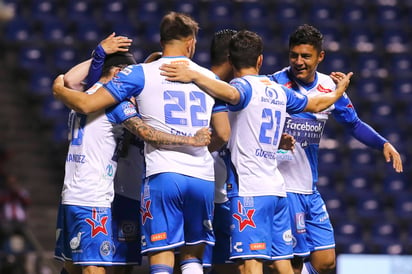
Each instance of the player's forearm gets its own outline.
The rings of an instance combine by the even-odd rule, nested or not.
[[[333,104],[343,95],[345,91],[348,87],[351,78],[353,74],[352,71],[346,74],[339,72],[331,73],[331,77],[335,83],[337,83],[335,91],[325,94],[319,94],[313,97],[310,97],[308,101],[308,105],[306,106],[305,111],[318,112],[324,110]]]
[[[234,87],[227,83],[223,81],[216,79],[211,78],[199,72],[195,72],[193,76],[193,82],[203,90],[213,97],[234,105],[239,102],[239,96],[238,91]]]
[[[304,111],[307,112],[311,112],[316,113],[324,110],[333,104],[341,97],[338,93],[334,92],[330,92],[332,93],[324,94],[319,94],[315,96],[311,97],[308,98],[308,103]]]
[[[91,59],[90,59],[78,64],[69,70],[64,76],[65,87],[66,86],[76,90],[83,90],[84,88],[82,83],[86,78],[87,77],[91,61]]]
[[[130,132],[138,136],[146,142],[150,144],[155,147],[167,145],[197,145],[195,137],[190,137],[175,135],[167,133],[157,130],[143,122],[139,117],[133,117],[126,120],[123,124]]]
[[[53,87],[53,91],[54,97],[64,103],[68,108],[72,109],[77,112],[81,113],[86,114],[90,113],[90,111],[87,107],[88,96],[86,93],[68,88],[63,86],[57,86]]]

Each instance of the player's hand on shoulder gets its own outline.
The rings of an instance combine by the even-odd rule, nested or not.
[[[192,82],[194,78],[195,71],[191,69],[188,63],[186,62],[179,62],[175,63],[167,64],[166,63],[161,65],[159,69],[161,70],[161,75],[166,77],[166,80],[171,81],[175,81],[187,83]]]

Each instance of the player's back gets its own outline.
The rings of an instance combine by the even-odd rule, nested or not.
[[[243,76],[240,80],[245,93],[250,93],[250,99],[248,103],[236,110],[237,106],[229,107],[230,110],[229,115],[231,127],[231,135],[229,143],[229,148],[231,152],[231,158],[239,178],[239,195],[247,194],[256,196],[265,195],[270,195],[285,196],[285,192],[283,178],[277,169],[276,153],[282,132],[286,114],[286,108],[287,98],[285,93],[280,86],[272,82],[266,76]],[[239,80],[239,78],[231,82],[232,84]]]
[[[167,81],[164,76],[160,76],[159,66],[164,63],[183,62],[188,63],[195,69],[207,72],[211,77],[215,77],[213,73],[197,65],[187,58],[183,57],[164,57],[154,62],[146,64],[142,64],[145,84],[142,90],[136,98],[140,114],[145,122],[157,129],[171,134],[189,136],[194,136],[197,130],[203,127],[209,127],[215,100],[194,84],[190,83],[183,83]],[[171,146],[158,149],[148,144],[145,147],[145,153],[147,168],[147,176],[163,172],[175,172],[208,180],[213,180],[213,161],[206,147],[180,146]]]

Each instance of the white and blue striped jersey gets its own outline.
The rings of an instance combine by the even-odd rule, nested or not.
[[[278,167],[285,179],[287,192],[306,194],[312,194],[316,188],[316,184],[318,180],[318,157],[319,143],[321,139],[326,121],[331,113],[339,122],[351,123],[359,119],[350,100],[345,93],[337,102],[322,112],[316,113],[304,113],[292,114],[287,118],[284,131],[294,136],[296,140],[295,151],[293,152],[283,150],[279,150],[277,154],[278,163]],[[295,91],[296,93],[311,96],[318,94],[331,92],[335,90],[336,86],[332,79],[328,75],[316,72],[315,81],[307,85],[294,81],[288,67],[269,76],[270,79]]]
[[[135,106],[129,102],[125,101],[113,107],[87,115],[82,114],[71,111],[69,118],[69,147],[65,165],[65,175],[62,193],[62,204],[83,206],[110,207],[114,194],[113,179],[116,171],[117,163],[114,159],[114,154],[117,144],[117,140],[123,132],[122,126],[118,125],[129,118],[137,115]],[[102,86],[101,82],[96,84],[86,92],[92,93]]]
[[[194,69],[199,70],[213,78],[216,78],[215,74],[209,70],[199,66],[186,57],[178,57],[164,57],[151,63],[128,66],[123,70],[111,81],[104,86],[113,96],[116,100],[121,101],[130,96],[135,96],[140,114],[144,122],[158,130],[176,135],[193,136],[201,127],[209,127],[212,113],[220,108],[215,102],[214,98],[204,92],[194,84],[167,81],[160,73],[159,67],[164,63],[186,62]],[[146,176],[167,172],[173,172],[212,181],[214,180],[213,160],[206,146],[202,147],[184,146],[167,146],[156,148],[146,142],[145,146]]]
[[[277,167],[276,155],[287,113],[285,112],[295,113],[300,112],[307,106],[307,98],[271,81],[265,76],[250,75],[235,79],[230,82],[240,92],[240,101],[237,105],[229,106],[229,116],[231,127],[231,136],[228,145],[231,155],[232,169],[228,178],[232,180],[228,185],[228,196],[257,196],[274,195],[284,197],[286,196],[284,180]]]

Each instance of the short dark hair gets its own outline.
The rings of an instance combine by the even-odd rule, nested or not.
[[[222,29],[222,30],[215,32],[211,44],[210,51],[211,65],[213,66],[217,66],[222,64],[227,61],[228,61],[229,49],[229,44],[231,39],[233,35],[237,33],[237,31],[232,29]]]
[[[255,67],[258,58],[263,52],[263,42],[261,37],[257,33],[247,30],[243,30],[236,33],[232,38],[229,45],[229,59],[234,67],[238,70],[244,68]]]
[[[163,18],[160,25],[160,39],[162,43],[166,43],[172,40],[178,40],[192,36],[196,36],[198,32],[199,28],[198,23],[188,15],[182,13],[172,12],[168,12]]]
[[[306,24],[300,26],[290,35],[289,40],[289,49],[294,46],[305,44],[311,45],[320,53],[323,49],[323,36],[321,32],[316,28],[313,26]]]
[[[125,66],[133,64],[136,64],[135,58],[131,52],[115,52],[117,53],[110,54],[106,56],[103,66],[102,75],[105,76],[109,72],[112,67],[117,66]]]

